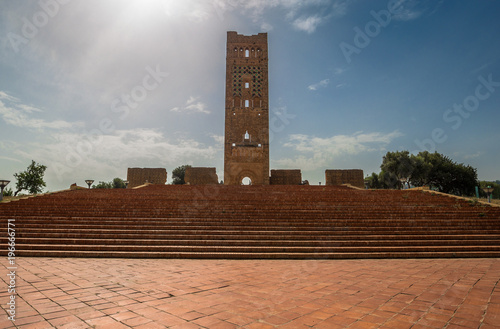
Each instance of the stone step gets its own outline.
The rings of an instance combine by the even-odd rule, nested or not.
[[[402,240],[400,236],[395,236],[392,238],[385,236],[375,236],[371,239],[365,236],[360,236],[342,240],[337,239],[319,240],[315,239],[285,240],[229,240],[213,239],[209,240],[167,239],[110,239],[94,238],[90,239],[80,238],[47,238],[43,237],[17,238],[16,243],[19,249],[26,249],[28,244],[32,246],[39,245],[110,245],[116,246],[121,245],[158,246],[210,246],[215,247],[240,246],[259,246],[302,247],[339,247],[380,246],[385,247],[400,246],[500,246],[500,236],[493,237],[483,236],[461,238],[457,236],[453,239],[446,237],[448,239],[438,239],[434,236],[423,239],[412,236]],[[7,243],[7,238],[0,238],[0,243]]]
[[[160,246],[138,245],[113,245],[109,244],[101,245],[74,244],[70,245],[58,245],[54,244],[46,245],[40,245],[24,244],[21,249],[16,249],[16,255],[19,256],[19,251],[34,250],[55,250],[78,251],[100,251],[143,252],[194,252],[199,253],[222,252],[253,253],[338,253],[346,252],[351,253],[382,252],[407,252],[412,251],[417,253],[422,252],[448,252],[471,251],[491,251],[500,252],[500,246],[483,245],[465,246],[381,246],[332,247],[312,246],[303,247],[267,246],[263,247],[259,246]]]
[[[59,193],[13,202],[0,204],[0,225],[7,226],[7,219],[16,218],[16,256],[79,257],[199,258],[267,259],[407,258],[426,257],[500,257],[500,208],[476,205],[465,201],[418,191],[371,191],[353,190],[343,187],[266,186],[245,188],[230,186],[199,187],[193,186],[152,186],[136,190],[83,190]],[[7,244],[7,236],[2,236],[0,243]],[[0,250],[0,255],[6,255],[6,250]]]
[[[123,252],[113,251],[76,251],[54,250],[23,250],[16,253],[17,257],[50,257],[105,258],[156,258],[173,259],[177,258],[188,259],[312,259],[372,259],[405,258],[485,258],[487,257],[500,258],[500,251],[463,251],[417,252],[413,251],[403,252],[395,252],[391,251],[381,252],[351,253],[347,252],[343,253],[246,253],[224,252],[209,252],[205,253],[187,252],[131,252],[127,251]],[[7,252],[0,250],[0,256],[6,256]]]
[[[380,228],[379,230],[367,227],[363,229],[355,229],[345,228],[334,230],[288,230],[278,231],[264,230],[260,231],[222,230],[211,230],[207,229],[199,230],[164,230],[160,229],[152,230],[141,230],[140,228],[124,229],[98,229],[78,230],[80,229],[68,230],[63,228],[59,229],[39,229],[31,231],[22,231],[18,229],[16,232],[16,237],[44,236],[49,237],[59,237],[82,236],[95,237],[99,236],[106,237],[113,237],[128,236],[140,238],[184,236],[188,237],[199,236],[207,237],[211,236],[218,237],[233,237],[237,238],[246,236],[250,236],[259,239],[273,238],[278,237],[282,238],[291,237],[303,238],[312,237],[326,237],[328,238],[345,235],[364,235],[383,234],[424,235],[462,235],[471,234],[471,231],[466,229],[458,229],[452,230],[445,228],[438,229],[432,227],[420,229],[410,229],[406,227],[394,227]],[[500,230],[479,230],[475,229],[473,234],[492,234],[496,235],[500,234]]]
[[[403,219],[399,220],[393,219],[358,219],[354,218],[346,220],[340,219],[295,219],[281,220],[275,219],[271,221],[267,219],[241,220],[230,220],[216,217],[212,218],[139,218],[130,219],[120,218],[109,218],[95,217],[89,218],[81,217],[68,219],[66,218],[45,218],[41,217],[31,218],[26,217],[16,218],[14,217],[17,221],[16,225],[26,227],[46,227],[59,225],[70,226],[84,226],[88,227],[93,226],[97,227],[108,226],[127,226],[131,225],[154,226],[162,225],[169,226],[222,226],[226,227],[231,226],[239,226],[250,227],[263,226],[270,227],[289,226],[291,225],[299,227],[312,226],[310,227],[333,226],[384,226],[388,225],[413,226],[421,226],[438,225],[442,226],[471,225],[477,226],[484,225],[494,225],[498,226],[498,219],[494,218],[471,218],[467,217],[452,220],[448,219]]]

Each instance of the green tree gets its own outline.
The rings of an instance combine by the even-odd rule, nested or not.
[[[389,152],[384,156],[381,168],[381,172],[378,177],[379,181],[383,188],[393,188],[402,187],[401,182],[406,182],[410,186],[422,186],[426,185],[441,192],[459,195],[465,195],[470,196],[475,195],[475,188],[478,184],[477,177],[477,170],[469,165],[461,164],[456,163],[448,157],[436,152],[430,154],[427,150],[416,155],[410,155],[408,151],[399,151],[397,152]]]
[[[105,182],[101,181],[97,184],[92,186],[94,187],[91,188],[100,189],[112,189],[113,187],[113,183],[111,182]]]
[[[172,171],[173,184],[176,185],[181,185],[185,184],[185,179],[184,181],[186,168],[191,167],[190,165],[183,165],[176,168]]]
[[[26,171],[20,172],[13,175],[17,179],[15,196],[22,190],[27,190],[31,194],[36,194],[42,192],[46,184],[43,178],[45,171],[47,168],[45,165],[37,164],[33,159],[32,162],[28,167]]]
[[[112,182],[113,186],[113,188],[117,189],[120,188],[126,188],[126,186],[124,182],[121,178],[114,178]]]
[[[111,189],[126,188],[126,186],[123,180],[122,179],[117,177],[118,178],[114,178],[112,181],[108,182],[101,181],[97,184],[92,186],[92,188],[103,189]]]
[[[397,177],[394,173],[382,170],[379,176],[380,188],[389,189],[393,189],[400,188],[401,184]]]
[[[386,182],[390,185],[394,185],[398,186],[402,188],[404,183],[409,185],[412,174],[414,170],[414,160],[410,155],[408,151],[399,151],[395,152],[388,152],[383,158],[381,169],[384,172],[392,174],[393,175],[386,175],[386,180],[394,178],[395,182]]]
[[[413,169],[409,182],[411,185],[419,187],[420,186],[428,185],[428,177],[432,167],[431,162],[427,161],[429,152],[425,151],[420,153],[417,155],[410,155]]]
[[[368,188],[373,189],[378,189],[383,188],[383,186],[379,179],[379,175],[373,172],[370,177],[365,178],[365,180],[368,184]]]
[[[424,184],[437,189],[441,192],[459,195],[464,195],[471,196],[475,195],[475,186],[478,186],[477,174],[477,170],[469,165],[458,164],[448,157],[437,152],[431,153],[427,152],[420,152],[417,156],[422,158],[427,169],[424,172],[425,179],[423,180]]]

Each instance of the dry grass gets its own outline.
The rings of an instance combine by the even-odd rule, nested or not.
[[[15,201],[22,199],[31,198],[29,197],[34,197],[34,195],[22,195],[20,196],[3,196],[3,198],[2,202],[6,202]]]
[[[491,203],[494,204],[499,205],[500,207],[500,199],[491,199]],[[488,203],[488,199],[486,198],[482,198],[478,199],[478,201],[482,201],[483,202]]]

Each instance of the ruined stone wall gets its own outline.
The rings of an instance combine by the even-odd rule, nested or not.
[[[301,185],[302,181],[301,170],[297,169],[295,170],[271,170],[270,184],[273,185]]]
[[[166,169],[162,168],[128,168],[127,175],[127,180],[129,181],[128,188],[131,188],[142,185],[148,182],[152,184],[165,184],[167,180],[167,173]]]
[[[360,188],[364,188],[364,180],[363,171],[360,169],[351,169],[347,170],[325,170],[326,185],[335,185],[350,184]]]
[[[218,177],[216,173],[216,168],[198,167],[187,167],[186,169],[185,176],[184,181],[185,179],[186,184],[196,185],[218,184]]]

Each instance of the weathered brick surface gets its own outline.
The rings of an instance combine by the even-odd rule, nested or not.
[[[325,173],[326,185],[335,185],[350,184],[360,188],[364,188],[364,182],[363,171],[360,169],[349,169],[347,170],[326,170]]]
[[[302,180],[301,171],[298,169],[294,169],[292,170],[271,170],[270,184],[273,185],[300,185],[302,184]]]
[[[467,257],[500,257],[500,208],[472,204],[467,201],[421,191],[403,190],[375,190],[355,189],[342,186],[315,186],[291,185],[247,186],[206,185],[202,186],[152,185],[139,189],[84,189],[44,195],[7,203],[0,203],[0,224],[7,228],[7,221],[15,220],[16,255],[22,258],[31,256],[62,257],[207,258],[268,258],[293,259],[386,258]],[[0,243],[6,244],[8,236],[0,237]],[[8,249],[0,250],[0,256],[7,256]]]
[[[240,185],[244,177],[249,177],[254,185],[269,185],[269,122],[268,99],[268,60],[267,33],[249,36],[240,35],[231,31],[227,34],[226,84],[225,119],[224,170],[224,184],[229,185]]]
[[[185,174],[185,181],[187,184],[194,185],[218,184],[218,177],[216,173],[216,168],[198,167],[187,167]]]
[[[162,168],[128,168],[127,175],[127,180],[129,181],[128,188],[131,188],[145,184],[147,182],[153,184],[165,184],[167,180],[167,173],[166,169]]]
[[[15,300],[18,306],[16,322],[9,321],[5,315],[0,321],[0,327],[5,329],[26,328],[132,328],[136,329],[177,328],[316,328],[419,328],[432,329],[499,328],[500,316],[500,291],[497,284],[500,267],[500,259],[448,259],[314,260],[204,260],[164,259],[109,259],[41,258],[19,257],[16,262],[20,291]],[[0,263],[1,273],[9,273],[7,260]],[[0,306],[7,313],[7,292]]]

